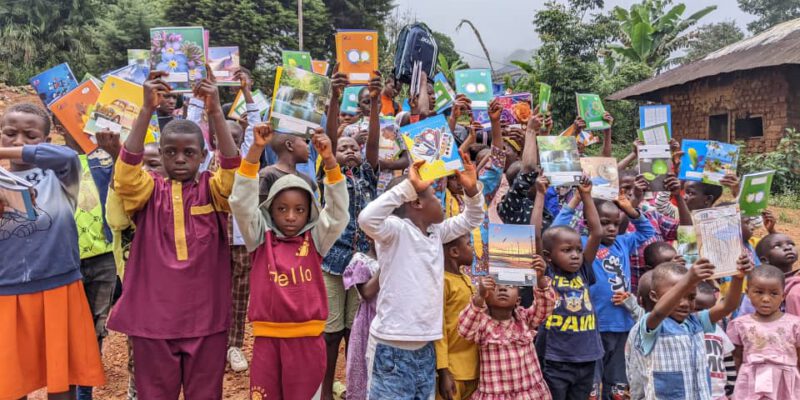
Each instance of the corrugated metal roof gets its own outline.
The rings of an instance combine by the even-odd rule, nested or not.
[[[789,64],[800,64],[800,17],[775,26],[757,35],[725,47],[710,54],[703,59],[668,71],[617,92],[609,96],[609,100],[619,100],[639,97],[666,88],[681,85],[702,78],[738,71]]]

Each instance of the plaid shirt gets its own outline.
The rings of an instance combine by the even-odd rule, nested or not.
[[[477,308],[472,303],[460,314],[458,330],[463,337],[480,345],[480,375],[479,386],[472,399],[497,399],[501,398],[526,399],[552,399],[541,372],[540,365],[533,344],[537,327],[547,319],[554,308],[558,296],[549,283],[546,289],[535,289],[535,304],[529,308],[517,307],[512,318],[505,321],[495,320],[488,315],[486,308]]]
[[[679,221],[674,218],[661,214],[656,208],[645,203],[641,203],[640,211],[651,224],[656,231],[656,235],[648,240],[638,248],[636,252],[631,254],[630,258],[631,272],[631,293],[637,293],[638,283],[639,278],[644,272],[645,267],[644,256],[644,251],[647,246],[656,242],[669,242],[677,240],[677,234],[679,225]],[[629,224],[627,232],[635,232],[635,228],[633,224]]]

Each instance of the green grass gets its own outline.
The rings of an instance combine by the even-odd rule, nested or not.
[[[778,207],[794,209],[800,209],[800,193],[796,192],[785,192],[787,193],[773,195],[770,201],[770,205]],[[781,222],[792,222],[790,221],[785,221],[781,220]],[[783,215],[779,215],[780,220]]]

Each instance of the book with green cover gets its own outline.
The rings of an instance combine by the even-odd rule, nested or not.
[[[435,103],[434,112],[440,113],[450,107],[451,107],[455,98],[455,94],[449,83],[443,73],[439,72],[434,77],[434,82],[433,86],[435,99]]]
[[[610,128],[610,126],[603,118],[605,111],[602,101],[598,95],[594,94],[590,94],[576,93],[577,106],[579,116],[586,122],[586,131],[604,130]]]
[[[312,60],[311,56],[309,52],[302,51],[282,50],[282,59],[283,65],[287,67],[298,68],[304,70],[313,72],[312,64]]]
[[[671,138],[667,123],[663,123],[657,125],[640,129],[637,129],[639,139],[646,145],[668,145]]]
[[[468,69],[464,70],[455,71],[455,78],[456,92],[463,94],[472,101],[472,108],[487,108],[493,97],[493,90],[490,70],[486,69]]]
[[[549,112],[551,99],[552,90],[551,86],[545,83],[540,83],[539,94],[538,101],[539,113],[545,115]]]
[[[742,182],[739,197],[739,205],[743,216],[754,217],[760,216],[762,211],[766,209],[768,205],[772,183],[775,171],[773,170],[747,174],[742,177]]]
[[[359,109],[359,94],[365,86],[348,86],[343,90],[341,104],[340,108],[340,112],[345,113],[350,115],[354,115],[358,113]]]
[[[228,118],[237,119],[246,113],[246,103],[243,95],[240,89],[235,98],[228,115]],[[253,102],[257,107],[262,120],[269,109],[269,101],[261,90],[256,89],[252,91]]]

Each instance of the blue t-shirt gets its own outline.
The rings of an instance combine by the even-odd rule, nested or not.
[[[641,212],[639,218],[630,222],[637,228],[635,232],[618,235],[614,243],[610,246],[600,245],[593,266],[593,272],[597,280],[590,288],[591,301],[594,306],[598,321],[598,331],[603,332],[629,332],[635,322],[628,311],[624,307],[614,305],[611,299],[614,292],[622,291],[629,292],[631,288],[630,283],[630,254],[635,254],[640,246],[657,233],[645,216]],[[567,225],[572,218],[575,210],[565,205],[554,221],[553,225]],[[582,242],[585,248],[588,237],[582,236]]]

